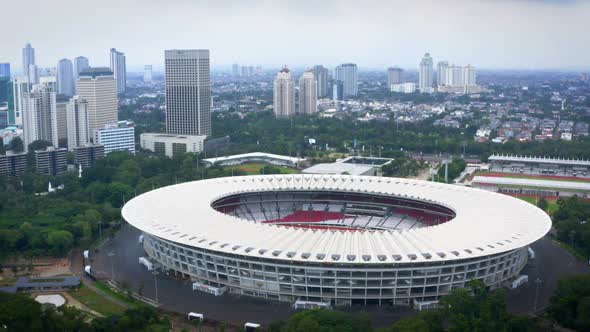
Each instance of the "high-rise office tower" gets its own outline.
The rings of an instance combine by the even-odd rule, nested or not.
[[[124,93],[126,89],[126,61],[125,54],[116,50],[114,47],[110,51],[110,70],[114,73],[114,77],[117,82],[117,93]]]
[[[29,43],[28,42],[22,50],[22,66],[23,72],[25,76],[29,76],[30,69],[29,69],[31,65],[35,65],[35,49],[31,47],[33,46]]]
[[[287,67],[283,67],[278,73],[274,81],[273,100],[274,113],[276,118],[289,118],[295,114],[295,84],[290,71]]]
[[[0,76],[0,105],[4,103],[8,103],[9,101],[9,92],[12,91],[11,86],[12,86],[12,82],[11,82],[9,77],[4,76]]]
[[[58,135],[56,111],[56,81],[55,77],[42,77],[39,84],[34,84],[30,92],[24,94],[23,109],[23,129],[24,143],[25,147],[37,140],[42,140],[50,142],[54,147],[58,147]]]
[[[238,64],[233,64],[232,67],[232,76],[235,77],[239,77],[240,75],[240,68]]]
[[[441,61],[437,63],[437,84],[438,86],[442,86],[446,85],[447,79],[447,71],[449,67],[449,63],[446,61]]]
[[[80,72],[90,67],[88,58],[87,58],[83,56],[79,56],[74,59],[74,69],[76,80],[79,76]]]
[[[166,129],[168,134],[197,135],[211,136],[211,94],[210,71],[210,57],[209,50],[196,50],[165,50],[166,121]]]
[[[304,114],[315,114],[317,111],[317,87],[318,83],[312,70],[308,70],[299,78],[299,113]]]
[[[152,82],[153,78],[152,65],[145,65],[144,68],[144,72],[143,79],[144,83],[148,83]]]
[[[40,75],[39,74],[39,70],[38,66],[34,64],[30,64],[29,67],[27,75],[29,82],[31,85],[38,84]]]
[[[389,67],[387,71],[387,76],[388,90],[391,89],[391,85],[395,84],[399,84],[402,83],[403,77],[403,69],[402,69],[398,67]]]
[[[60,146],[64,146],[67,141],[67,104],[69,103],[70,97],[62,94],[57,94],[56,99],[56,109],[57,131],[58,141]]]
[[[74,71],[72,62],[68,59],[63,58],[58,62],[57,71],[57,77],[58,93],[71,97],[75,94]]]
[[[0,77],[6,77],[10,78],[11,77],[10,64],[11,63],[0,63]]]
[[[317,83],[317,95],[319,98],[323,98],[327,97],[330,93],[328,83],[329,77],[329,70],[321,65],[317,65],[313,67],[313,72],[315,76]]]
[[[13,124],[18,125],[18,126],[23,125],[23,111],[25,107],[25,93],[28,93],[30,90],[30,86],[29,81],[27,76],[18,76],[13,81],[13,90],[14,114],[14,120]]]
[[[418,86],[421,92],[431,92],[433,85],[433,60],[429,53],[425,53],[425,54],[420,63],[419,70],[419,82]]]
[[[80,73],[77,83],[77,93],[80,98],[85,100],[88,104],[88,112],[89,134],[92,140],[95,134],[95,130],[103,128],[107,125],[118,122],[118,110],[117,87],[117,83],[112,72],[109,68],[88,68]]]
[[[71,98],[66,107],[67,133],[68,150],[72,152],[75,148],[89,144],[91,140],[89,133],[88,108],[88,103],[83,99],[76,95],[75,97]]]
[[[348,63],[337,66],[335,70],[335,80],[343,82],[343,94],[344,98],[355,97],[358,92],[358,72],[357,65],[352,63]]]

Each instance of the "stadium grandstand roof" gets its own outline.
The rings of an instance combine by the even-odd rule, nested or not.
[[[475,176],[472,181],[472,183],[500,185],[520,186],[527,187],[552,188],[566,190],[577,190],[590,191],[590,182],[562,181],[547,180],[504,177]]]
[[[420,263],[481,257],[524,247],[544,236],[551,228],[551,220],[544,212],[529,203],[504,195],[483,190],[416,180],[365,176],[292,174],[231,177],[204,180],[163,187],[135,197],[124,206],[122,213],[125,220],[142,231],[172,242],[219,252],[293,262],[331,264],[393,264]],[[348,192],[383,195],[431,203],[447,207],[455,212],[455,218],[438,225],[407,230],[340,230],[287,227],[274,224],[251,221],[217,211],[210,205],[221,198],[242,193],[293,191]]]
[[[306,160],[304,158],[300,158],[280,155],[260,152],[254,152],[248,153],[212,158],[202,159],[205,163],[213,165],[215,164],[227,162],[238,161],[246,159],[273,159],[278,161],[285,162],[292,164],[300,163]]]
[[[549,164],[553,164],[573,166],[590,166],[590,160],[572,159],[554,158],[542,157],[524,156],[502,155],[497,155],[493,154],[487,159],[490,161],[500,161],[515,162],[530,163]]]

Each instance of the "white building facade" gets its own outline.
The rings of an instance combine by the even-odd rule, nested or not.
[[[358,93],[358,69],[356,64],[350,63],[346,63],[336,67],[335,72],[335,80],[343,82],[343,97],[345,98],[356,97]]]
[[[285,67],[279,71],[274,81],[273,92],[273,105],[274,113],[276,118],[289,118],[295,114],[295,84],[290,71],[287,67]]]
[[[211,125],[211,109],[210,54],[209,50],[165,50],[166,105],[166,130],[167,134],[210,136],[212,132]]]
[[[204,141],[207,136],[187,135],[175,135],[159,133],[142,133],[140,136],[140,144],[142,149],[146,149],[156,153],[165,155],[172,158],[175,155],[186,153],[199,153],[203,151],[204,147]]]
[[[433,60],[429,53],[425,53],[425,54],[420,63],[419,68],[419,79],[418,88],[421,92],[425,92],[427,93],[432,92],[433,82]]]
[[[118,108],[117,83],[112,72],[107,68],[90,68],[81,72],[77,84],[77,92],[79,97],[88,103],[88,112],[89,134],[92,140],[95,136],[95,131],[102,128],[106,125],[118,122]]]
[[[110,51],[110,70],[114,73],[114,77],[117,82],[117,93],[124,93],[126,89],[126,61],[125,54],[116,50],[114,47]]]
[[[135,127],[116,124],[107,125],[103,128],[96,130],[95,137],[95,143],[104,146],[104,151],[105,155],[115,151],[127,151],[134,154],[135,152]]]
[[[90,143],[88,112],[88,103],[83,99],[78,96],[74,96],[68,103],[66,107],[67,133],[68,150],[73,151],[76,147],[84,146]]]
[[[317,111],[317,82],[314,74],[312,70],[308,70],[299,78],[299,113],[304,114],[315,114]]]
[[[33,86],[30,92],[24,94],[23,107],[23,132],[25,149],[34,141],[39,140],[49,141],[54,147],[58,147],[58,135],[56,105],[56,81],[55,77],[43,77],[40,83]]]

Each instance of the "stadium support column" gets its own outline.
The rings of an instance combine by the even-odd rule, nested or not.
[[[448,161],[445,161],[445,183],[448,183]]]

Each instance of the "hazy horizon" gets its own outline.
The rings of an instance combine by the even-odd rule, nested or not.
[[[128,71],[140,71],[144,64],[152,64],[155,71],[161,71],[165,49],[180,48],[199,48],[211,50],[212,68],[228,68],[233,63],[248,65],[304,67],[321,64],[331,67],[342,62],[354,62],[363,70],[372,70],[395,65],[414,70],[424,53],[429,51],[436,62],[444,60],[460,65],[470,64],[482,69],[545,70],[577,71],[590,69],[590,46],[587,35],[587,26],[590,21],[590,2],[583,0],[458,0],[443,2],[428,0],[411,2],[376,0],[363,2],[344,0],[272,2],[267,0],[255,1],[224,0],[215,2],[202,0],[112,0],[94,1],[58,0],[50,2],[36,0],[27,2],[11,2],[2,6],[6,13],[4,25],[11,28],[10,37],[0,41],[0,62],[10,62],[14,72],[20,71],[22,47],[29,41],[35,49],[39,67],[55,67],[59,59],[88,56],[91,66],[108,65],[108,51],[113,47],[126,53]],[[25,26],[22,15],[33,22]]]

